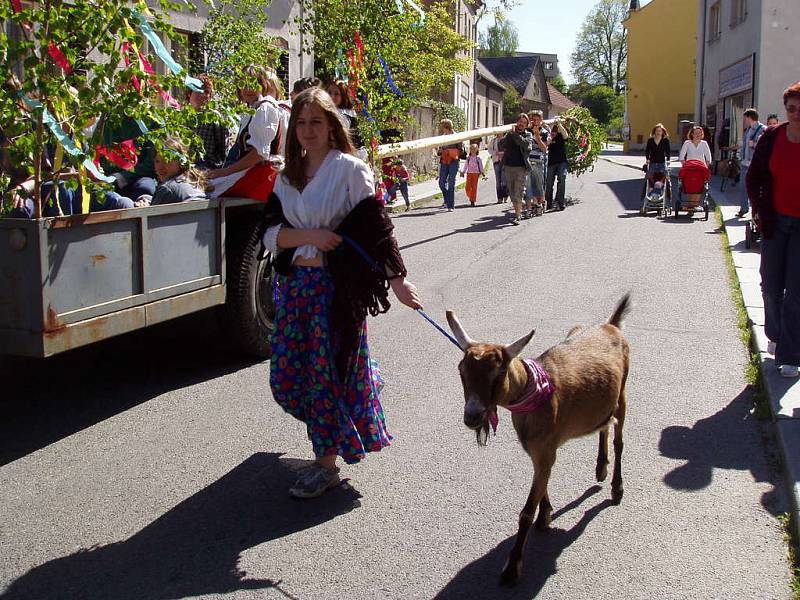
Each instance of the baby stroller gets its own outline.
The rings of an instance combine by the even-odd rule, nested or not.
[[[679,211],[684,211],[690,219],[698,209],[704,213],[704,220],[708,221],[709,207],[709,183],[711,176],[710,170],[703,161],[695,160],[687,160],[679,172],[679,194],[674,206],[674,218],[679,217]]]
[[[658,172],[645,175],[645,184],[641,207],[639,211],[640,215],[645,216],[651,211],[655,210],[658,217],[667,216],[671,210],[671,201],[672,193],[670,179],[668,173]]]

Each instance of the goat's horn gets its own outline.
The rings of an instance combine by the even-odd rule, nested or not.
[[[516,358],[530,341],[535,334],[535,330],[533,330],[528,334],[512,343],[505,346],[504,349],[505,354],[510,358]]]
[[[462,350],[466,351],[468,347],[474,345],[475,341],[470,338],[453,312],[449,310],[446,313],[446,317],[449,325],[453,333],[460,345]]]

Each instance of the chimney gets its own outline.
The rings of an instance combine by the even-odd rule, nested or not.
[[[630,4],[629,11],[636,11],[640,9],[640,5],[639,0],[630,0]]]

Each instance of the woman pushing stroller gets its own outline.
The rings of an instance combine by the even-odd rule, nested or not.
[[[668,202],[664,202],[671,197],[671,189],[668,169],[671,153],[671,149],[667,131],[662,123],[657,123],[653,128],[645,150],[646,163],[643,169],[646,173],[641,196],[642,201],[641,214],[646,214],[648,210],[657,209],[660,216]]]

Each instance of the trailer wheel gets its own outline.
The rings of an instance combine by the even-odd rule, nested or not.
[[[274,275],[269,255],[262,260],[258,260],[261,244],[258,224],[254,223],[238,239],[230,240],[228,247],[227,278],[227,299],[222,311],[222,327],[234,343],[246,353],[262,358],[271,357],[270,337],[274,328],[275,309],[273,288]]]

